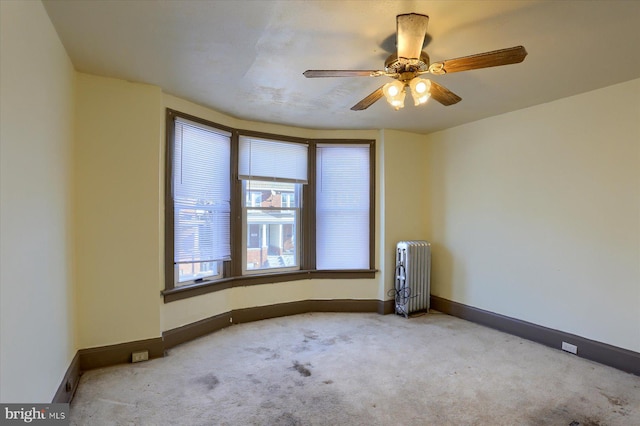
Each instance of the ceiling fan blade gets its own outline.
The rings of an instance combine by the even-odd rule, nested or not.
[[[370,94],[355,105],[350,110],[358,111],[367,109],[370,106],[384,96],[383,91],[383,86],[382,86]]]
[[[429,17],[426,15],[412,13],[410,14],[397,15],[397,54],[398,58],[415,59],[419,59],[420,57],[426,33]]]
[[[452,59],[431,64],[429,71],[434,74],[438,74],[451,73],[469,70],[519,63],[523,61],[528,54],[523,46],[517,46],[509,48]]]
[[[358,77],[362,76],[371,77],[376,77],[381,75],[385,75],[385,71],[373,70],[308,70],[303,73],[304,77],[311,78],[334,77]]]
[[[448,89],[442,86],[431,80],[431,84],[430,91],[431,97],[443,105],[446,106],[452,105],[457,103],[462,100],[459,96],[452,92]]]

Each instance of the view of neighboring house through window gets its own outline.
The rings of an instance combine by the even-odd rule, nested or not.
[[[293,194],[300,194],[301,184],[278,182],[270,182],[251,180],[245,180],[243,184],[246,193],[252,195],[258,192],[264,196],[259,197],[260,203],[252,202],[243,208],[246,238],[245,261],[246,268],[244,272],[255,271],[262,271],[275,268],[299,269],[299,261],[297,247],[297,232],[300,215],[300,209],[295,200],[300,199]],[[256,198],[248,197],[248,202]],[[287,197],[287,203],[282,202]]]

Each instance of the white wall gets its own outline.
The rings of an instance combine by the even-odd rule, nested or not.
[[[431,235],[434,243],[433,294],[469,305],[635,351],[640,351],[640,79],[457,127],[429,135]]]
[[[1,1],[0,6],[1,53],[0,68],[0,138],[1,142],[0,191],[0,233],[1,237],[0,272],[0,402],[50,402],[76,352],[74,313],[72,210],[72,156],[75,72],[41,3],[29,1]]]

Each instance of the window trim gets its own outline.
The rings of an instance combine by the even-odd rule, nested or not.
[[[376,185],[375,164],[375,139],[308,139],[233,128],[216,123],[175,110],[166,107],[165,122],[165,239],[164,257],[165,287],[161,293],[165,303],[235,287],[310,279],[372,279],[378,271],[375,267],[375,189]],[[185,119],[231,133],[231,227],[230,231],[231,245],[231,261],[223,261],[223,279],[204,280],[176,287],[174,280],[174,220],[172,192],[172,145],[176,116]],[[300,207],[299,252],[300,269],[289,271],[280,271],[243,275],[243,244],[232,243],[241,239],[243,235],[242,210],[242,182],[238,177],[238,143],[240,135],[286,142],[304,143],[308,145],[308,166],[309,184],[302,186],[302,207]],[[315,262],[316,251],[315,242],[315,212],[316,144],[367,144],[370,148],[370,178],[369,269],[327,270],[317,270]]]

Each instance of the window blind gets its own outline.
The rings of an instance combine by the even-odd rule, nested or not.
[[[307,154],[308,148],[306,144],[270,140],[241,136],[239,140],[239,178],[245,180],[282,181],[306,184],[308,180],[307,171]]]
[[[369,145],[317,145],[316,172],[317,176],[316,187],[316,263],[317,269],[329,270],[352,269],[369,269],[370,240],[369,236],[370,182]]]
[[[230,259],[230,134],[219,130],[178,118],[175,122],[175,133],[173,157],[173,180],[172,191],[174,206],[174,257],[176,263],[206,262]]]

